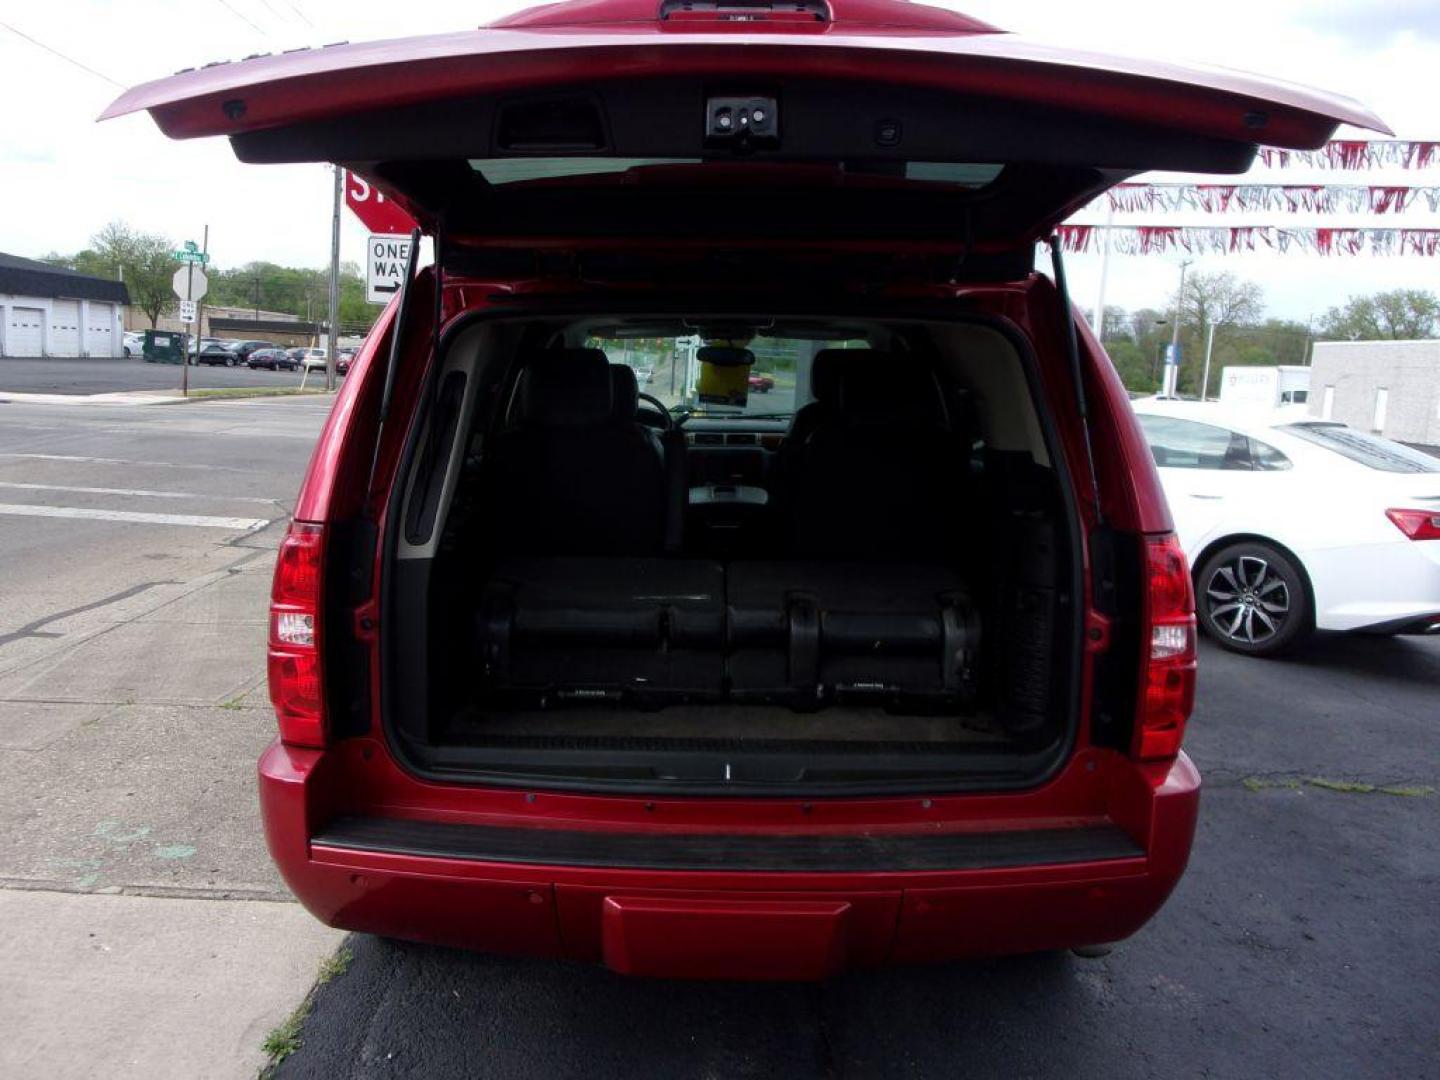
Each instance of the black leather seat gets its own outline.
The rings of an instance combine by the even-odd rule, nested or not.
[[[490,504],[499,552],[532,556],[577,555],[649,555],[661,552],[665,538],[667,495],[664,456],[655,434],[634,421],[635,403],[623,384],[617,404],[616,379],[602,350],[566,349],[535,353],[525,364],[519,388],[520,426],[498,438],[492,460],[493,495]]]
[[[804,442],[791,450],[787,463],[787,499],[791,553],[805,557],[865,559],[953,557],[956,524],[964,496],[955,443],[948,430],[944,402],[933,374],[911,361],[871,350],[836,351],[845,358],[836,375],[832,400],[825,402]]]

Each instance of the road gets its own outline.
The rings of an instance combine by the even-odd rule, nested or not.
[[[136,390],[166,390],[179,388],[183,371],[179,365],[148,363],[140,359],[47,358],[43,359],[0,358],[0,391],[19,393],[88,395]],[[274,372],[241,367],[189,366],[189,383],[192,388],[214,388],[267,386],[298,386],[301,378],[299,372]],[[307,386],[323,385],[323,373],[311,373]]]
[[[1440,1076],[1440,796],[1440,640],[1321,637],[1303,661],[1253,662],[1204,645],[1199,699],[1187,742],[1207,781],[1191,870],[1152,925],[1103,960],[1044,956],[848,976],[820,986],[696,985],[625,980],[593,967],[469,955],[354,936],[351,969],[321,988],[282,1076],[1048,1077]],[[42,892],[78,904],[204,901],[203,908],[297,914],[265,853],[257,819],[252,763],[274,730],[264,691],[265,602],[273,553],[328,401],[295,399],[146,406],[0,405],[0,899]],[[165,1038],[156,1043],[154,1000],[88,966],[124,955],[130,972],[158,969],[163,953],[124,937],[98,948],[94,923],[38,939],[37,950],[74,949],[77,982],[47,966],[44,983],[20,982],[7,949],[27,935],[0,935],[0,1028],[13,1032],[22,998],[9,987],[58,986],[42,1011],[47,1023],[77,1022],[46,1037],[0,1042],[0,1073],[10,1052],[117,1055],[160,1047],[176,1076],[184,1047],[217,1055],[256,1051],[268,1025],[303,996],[319,940],[310,921],[262,922],[242,950],[228,931],[162,947],[172,991]],[[92,983],[112,1009],[137,999],[132,1027],[94,1022],[79,1002]],[[250,1000],[268,975],[294,961],[306,959],[262,1004]],[[159,910],[134,922],[152,935],[179,922]],[[1403,793],[1353,789],[1354,781]]]

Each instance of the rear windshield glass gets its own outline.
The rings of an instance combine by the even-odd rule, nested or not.
[[[864,340],[816,340],[758,335],[747,339],[709,340],[697,335],[638,338],[593,335],[585,341],[586,346],[603,350],[611,364],[624,364],[634,369],[640,393],[652,397],[672,412],[690,415],[767,417],[787,417],[812,399],[807,379],[811,360],[822,349],[867,348]],[[711,363],[711,356],[723,357],[725,363]]]
[[[1440,472],[1440,459],[1393,441],[1339,424],[1315,423],[1300,423],[1283,426],[1286,432],[1333,451],[1366,467],[1390,473],[1429,473]]]
[[[698,158],[635,158],[584,156],[470,159],[470,166],[491,184],[500,185],[565,178],[627,173],[636,170],[662,170],[666,167],[705,165],[706,160]],[[834,161],[809,164],[830,167],[842,174],[966,188],[982,188],[995,179],[1004,167],[998,164],[909,161],[842,162]],[[734,159],[717,159],[716,164],[733,167]]]

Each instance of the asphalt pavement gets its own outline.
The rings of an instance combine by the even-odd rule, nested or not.
[[[0,391],[19,393],[84,395],[139,390],[176,390],[181,386],[182,368],[177,364],[150,363],[138,358],[56,358],[34,359],[0,358]],[[264,387],[299,386],[301,373],[237,367],[190,365],[188,369],[189,385],[194,388]],[[307,386],[323,385],[323,373],[311,373]]]
[[[1256,661],[1204,644],[1199,698],[1187,742],[1206,779],[1191,866],[1166,908],[1142,932],[1100,960],[1053,954],[849,975],[822,985],[672,983],[627,979],[596,967],[461,953],[355,935],[351,970],[320,990],[296,1051],[279,1070],[280,1077],[689,1078],[1155,1077],[1440,1077],[1440,825],[1440,641],[1323,636],[1302,661]]]

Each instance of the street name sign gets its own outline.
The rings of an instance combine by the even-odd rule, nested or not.
[[[367,240],[366,270],[367,302],[374,304],[386,304],[399,290],[409,259],[411,240],[409,234],[372,234]]]

